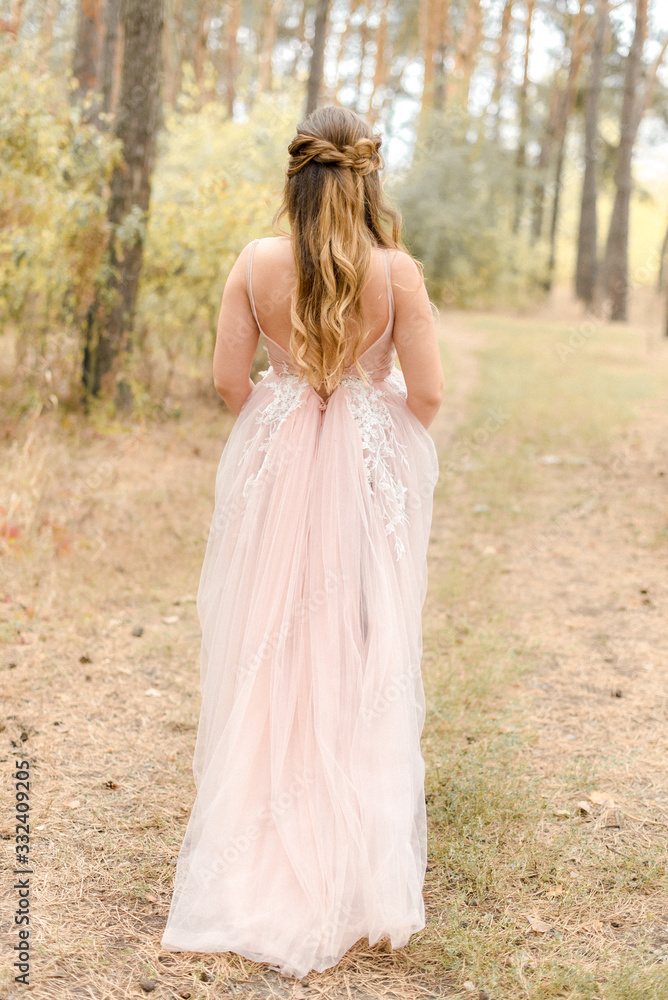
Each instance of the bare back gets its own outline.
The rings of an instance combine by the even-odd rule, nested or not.
[[[297,279],[290,237],[269,237],[259,241],[254,252],[252,262],[252,294],[259,327],[284,350],[288,351],[291,332],[290,305],[291,293]],[[362,309],[369,332],[361,350],[367,350],[382,336],[387,327],[391,313],[390,290],[384,259],[384,252],[380,248],[373,251],[367,280],[361,294]],[[352,351],[346,356],[346,365],[353,364]]]

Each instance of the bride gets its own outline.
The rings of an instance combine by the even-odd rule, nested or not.
[[[170,951],[234,952],[297,977],[333,966],[360,937],[400,948],[425,925],[423,894],[427,842],[421,733],[425,709],[421,670],[421,614],[427,583],[426,554],[439,461],[428,429],[442,401],[443,377],[432,311],[419,267],[400,242],[400,218],[384,199],[379,176],[381,139],[359,115],[340,107],[324,107],[300,124],[290,147],[281,217],[287,216],[291,235],[254,240],[240,253],[224,288],[213,363],[214,385],[237,419],[222,453],[215,483],[215,504],[196,601],[202,630],[200,666],[201,708],[193,765],[197,793],[178,858],[172,901],[161,944]],[[270,363],[255,385],[249,375],[260,335]]]

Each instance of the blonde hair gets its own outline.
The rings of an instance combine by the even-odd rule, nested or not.
[[[382,139],[359,115],[345,108],[330,106],[316,110],[299,126],[290,146],[283,200],[275,221],[287,215],[290,223],[297,281],[292,295],[290,353],[301,374],[316,389],[323,385],[329,395],[342,379],[349,346],[353,347],[353,361],[362,378],[369,379],[358,359],[366,334],[360,296],[369,270],[372,249],[381,247],[405,250],[400,237],[401,215],[384,200],[378,172],[384,164],[380,151]],[[356,332],[350,337],[350,326]]]

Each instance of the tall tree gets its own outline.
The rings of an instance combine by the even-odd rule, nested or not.
[[[87,395],[111,395],[114,390],[116,406],[123,408],[132,405],[132,390],[121,369],[131,348],[131,334],[143,254],[144,235],[150,199],[151,179],[155,157],[157,131],[161,118],[161,103],[163,0],[124,0],[122,11],[124,43],[121,89],[115,133],[121,141],[123,162],[115,167],[112,175],[108,215],[110,238],[105,256],[104,271],[111,276],[99,290],[89,313],[82,377]]]
[[[531,236],[534,243],[541,237],[543,228],[546,183],[550,173],[558,171],[560,161],[563,162],[563,151],[569,118],[574,106],[577,93],[577,83],[588,39],[586,5],[586,0],[580,0],[579,9],[573,20],[568,41],[569,60],[565,83],[561,84],[560,80],[561,72],[556,74],[537,167],[538,175],[533,194],[532,231]],[[558,204],[558,186],[555,195]]]
[[[227,113],[231,119],[234,115],[234,108],[236,97],[236,88],[238,69],[238,45],[237,38],[241,22],[241,0],[228,0],[226,7],[225,44],[226,52],[225,85]]]
[[[42,9],[39,33],[40,33],[40,53],[39,70],[42,74],[47,71],[53,42],[53,34],[55,21],[58,13],[59,4],[59,0],[47,0]]]
[[[72,66],[72,72],[77,81],[77,86],[72,93],[72,101],[80,101],[88,91],[98,91],[100,87],[99,75],[101,58],[102,42],[103,8],[102,0],[79,0],[75,42]]]
[[[103,97],[102,108],[105,113],[114,110],[114,100],[118,92],[119,62],[117,50],[121,43],[120,34],[120,22],[121,0],[105,0],[104,23],[105,27],[100,76],[101,88]]]
[[[532,27],[535,8],[535,0],[526,0],[525,44],[524,49],[523,76],[518,95],[519,129],[519,135],[516,156],[516,171],[515,200],[513,224],[513,232],[518,232],[521,224],[524,209],[525,193],[526,150],[528,138],[529,124],[528,90],[530,81],[528,72],[530,55]]]
[[[637,135],[641,114],[641,105],[638,98],[638,92],[642,71],[642,60],[647,31],[647,16],[648,0],[636,0],[635,30],[626,63],[615,181],[616,192],[607,239],[605,259],[605,285],[611,304],[611,320],[616,321],[626,321],[628,308],[628,248],[633,149]]]
[[[359,40],[360,50],[357,76],[356,83],[356,96],[355,107],[358,112],[362,110],[362,93],[365,77],[365,63],[367,52],[367,48],[371,39],[372,35],[371,29],[368,23],[369,6],[365,4],[364,15],[357,32]]]
[[[428,148],[435,111],[437,115],[445,108],[447,87],[445,72],[445,58],[450,39],[449,0],[421,0],[418,23],[419,41],[423,58],[423,84],[417,134],[417,148]]]
[[[272,88],[273,70],[272,62],[277,33],[279,19],[283,5],[283,0],[266,0],[263,37],[260,53],[258,82],[260,91],[264,93],[270,92]]]
[[[597,0],[595,33],[590,59],[590,65],[585,97],[585,163],[582,188],[578,238],[575,284],[577,298],[589,306],[593,304],[597,288],[598,254],[597,232],[598,226],[597,193],[598,147],[598,120],[600,95],[602,86],[605,44],[609,22],[608,0]]]
[[[497,51],[495,57],[495,70],[494,85],[488,107],[487,114],[493,107],[494,135],[498,137],[498,129],[500,118],[500,108],[503,89],[508,76],[509,68],[509,42],[512,28],[513,0],[506,0],[503,10],[499,34]]]
[[[380,110],[376,98],[386,85],[391,65],[391,58],[387,56],[388,29],[387,12],[388,0],[384,0],[377,29],[375,35],[375,62],[372,91],[369,101],[368,117],[371,124],[375,124]]]
[[[288,72],[291,77],[295,77],[300,61],[300,56],[304,53],[305,43],[306,22],[307,8],[307,0],[301,0],[299,21],[294,36],[294,40],[297,44],[293,48],[293,60]],[[346,32],[349,27],[349,19],[346,25]],[[338,77],[338,66],[337,68],[337,79]],[[345,38],[345,32],[343,37]]]
[[[210,0],[198,0],[197,11],[197,18],[194,41],[193,71],[196,85],[198,89],[198,103],[200,107],[206,100],[205,87],[205,76],[207,45],[211,18],[210,7]]]
[[[331,0],[317,0],[316,12],[310,69],[307,87],[306,117],[317,108],[324,74],[324,56],[327,34],[327,24],[330,4]]]
[[[464,110],[468,109],[471,80],[483,37],[483,15],[481,0],[468,0],[464,24],[456,42],[453,75],[453,92],[456,103]]]
[[[163,34],[164,96],[165,101],[172,107],[176,106],[177,99],[181,89],[183,56],[185,50],[184,27],[182,0],[165,0],[165,26]]]

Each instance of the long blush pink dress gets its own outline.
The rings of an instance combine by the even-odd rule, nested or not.
[[[404,378],[394,364],[393,303],[388,254],[385,250],[390,319],[382,336],[360,357],[372,383],[367,385],[352,366],[326,403],[306,381],[299,382],[288,353],[263,332],[270,364],[245,402],[223,450],[216,477],[215,505],[196,601],[201,624],[201,709],[193,765],[197,794],[178,858],[173,897],[161,943],[167,951],[234,952],[298,977],[332,967],[360,937],[374,944],[386,936],[397,949],[425,925],[423,897],[427,837],[421,733],[425,711],[421,669],[421,613],[427,587],[427,547],[439,461],[431,436],[407,405]],[[248,260],[248,294],[256,320],[251,281],[253,243]]]

